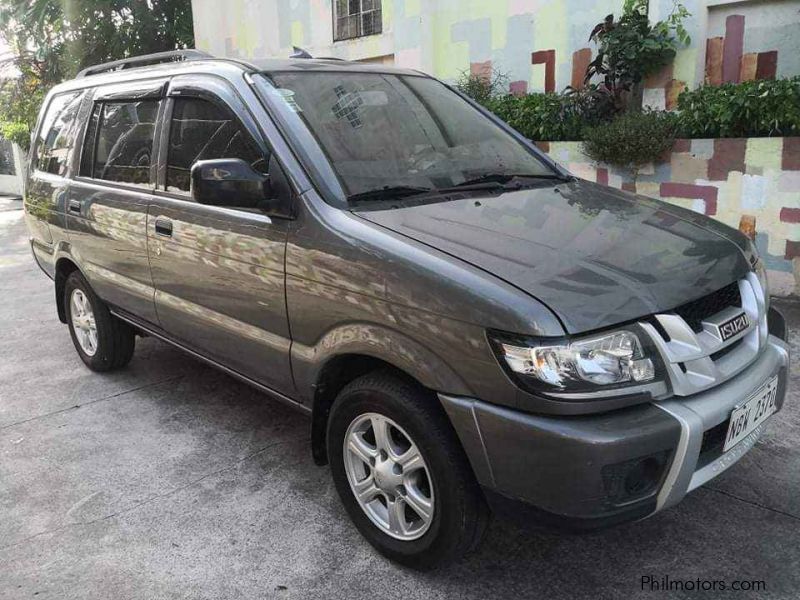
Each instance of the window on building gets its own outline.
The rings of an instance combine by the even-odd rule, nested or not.
[[[334,41],[339,41],[377,34],[382,32],[381,0],[334,0]]]
[[[38,170],[62,176],[66,175],[69,156],[73,147],[79,123],[77,117],[83,95],[82,91],[55,95],[51,100],[41,126],[36,151],[35,165]]]
[[[86,145],[92,144],[92,133],[99,128],[88,158],[85,149],[81,167],[82,174],[96,178],[123,183],[149,186],[155,124],[159,101],[153,100],[133,102],[110,102],[96,106],[87,131]]]
[[[241,158],[261,172],[266,172],[267,165],[260,152],[256,151],[254,144],[237,119],[230,112],[215,104],[206,100],[191,98],[177,98],[174,102],[170,131],[169,151],[167,163],[167,190],[188,192],[190,188],[190,173],[193,164],[200,160]]]

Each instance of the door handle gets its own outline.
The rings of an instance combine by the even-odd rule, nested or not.
[[[172,236],[173,228],[172,222],[166,219],[159,219],[161,218],[155,220],[155,233],[158,235],[170,237]]]
[[[80,215],[82,211],[82,201],[75,199],[70,199],[68,202],[68,212],[74,214]]]

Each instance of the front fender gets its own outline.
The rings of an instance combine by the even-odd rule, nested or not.
[[[346,355],[358,355],[371,357],[385,362],[404,372],[432,390],[460,395],[470,395],[472,391],[462,378],[439,356],[418,342],[399,331],[387,327],[368,323],[352,322],[332,328],[311,347],[295,341],[292,345],[291,359],[296,385],[304,403],[313,403],[315,386],[325,365],[335,358]]]

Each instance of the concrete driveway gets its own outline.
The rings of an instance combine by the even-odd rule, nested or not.
[[[720,597],[797,598],[800,593],[800,405],[797,363],[793,365],[791,397],[756,448],[734,468],[669,511],[645,521],[586,535],[531,533],[495,521],[481,549],[461,563],[423,575],[397,567],[377,555],[350,524],[336,496],[327,469],[314,466],[309,453],[309,423],[302,416],[154,339],[139,340],[134,360],[127,369],[107,376],[88,372],[74,351],[66,328],[57,321],[51,281],[33,264],[18,203],[0,204],[0,598],[106,599],[149,598],[231,599],[236,598],[459,598],[613,598]],[[765,592],[670,592],[642,589],[642,576],[697,581],[763,580]],[[798,354],[799,304],[780,303],[791,319],[795,358]]]

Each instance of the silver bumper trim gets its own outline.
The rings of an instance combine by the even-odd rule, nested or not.
[[[789,357],[788,346],[775,336],[769,336],[767,343],[760,355],[750,366],[733,378],[715,388],[684,398],[654,403],[653,405],[673,416],[680,423],[681,433],[674,460],[657,497],[656,512],[679,502],[687,493],[709,481],[734,464],[751,449],[761,436],[769,419],[733,448],[711,463],[698,470],[697,466],[704,432],[724,421],[737,406],[750,397],[754,391],[782,368],[788,368]]]

